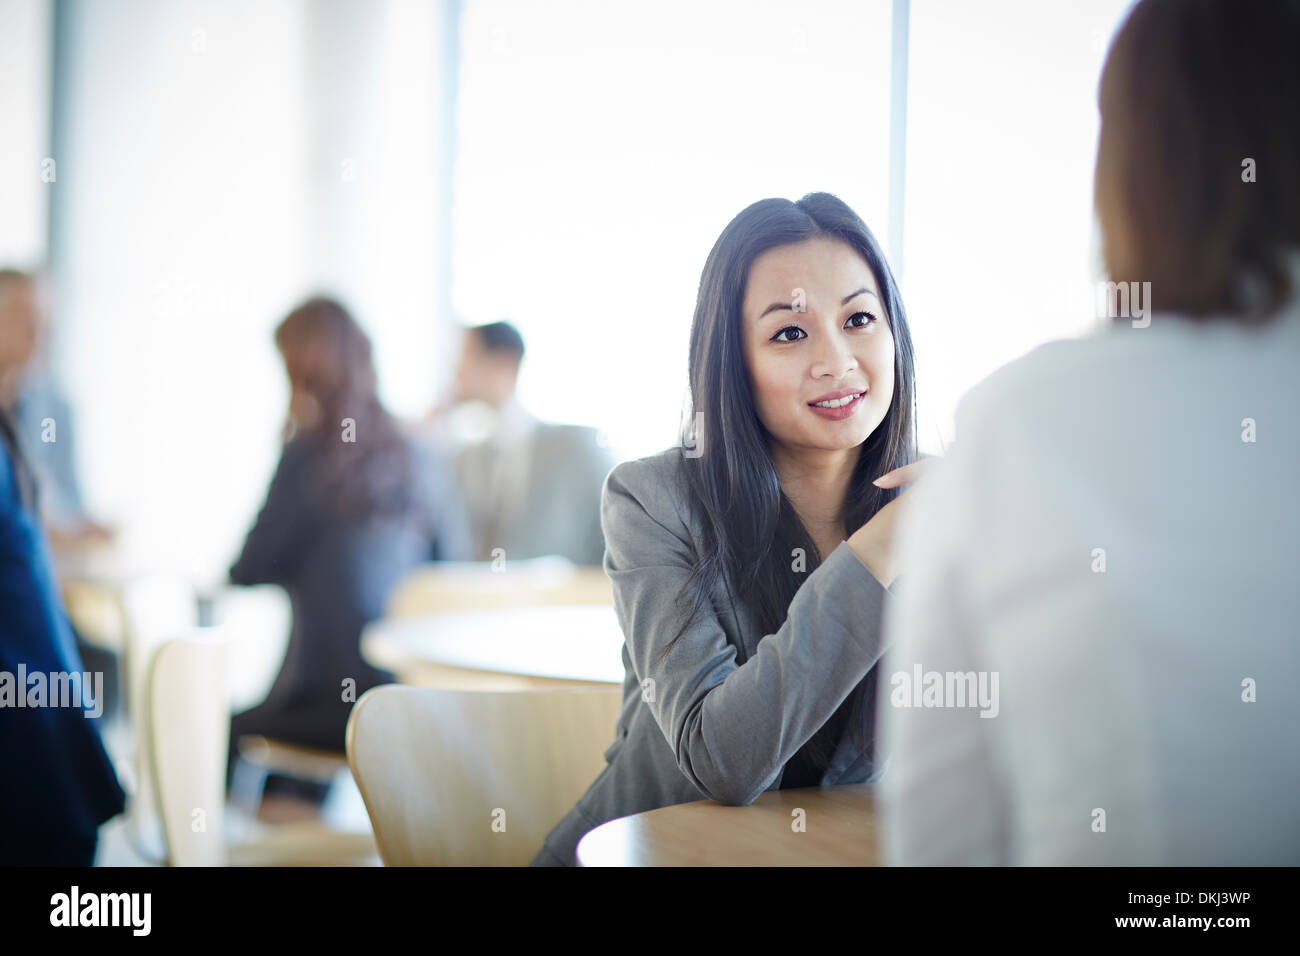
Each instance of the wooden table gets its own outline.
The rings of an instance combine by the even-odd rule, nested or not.
[[[562,605],[451,612],[414,618],[384,618],[369,625],[362,634],[362,654],[373,666],[392,671],[400,682],[423,686],[499,689],[621,684],[625,678],[621,655],[623,637],[615,610],[610,606]]]
[[[607,822],[586,834],[576,847],[579,866],[879,866],[872,795],[869,783],[844,786],[765,791],[750,806],[730,806],[707,800],[666,807]],[[802,819],[802,833],[793,827],[797,819]]]
[[[121,653],[124,645],[125,617],[122,605],[122,590],[132,576],[133,566],[122,549],[116,545],[107,543],[50,546],[63,600],[71,622],[84,640],[106,651]]]

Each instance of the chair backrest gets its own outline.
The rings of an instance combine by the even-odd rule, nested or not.
[[[187,636],[162,643],[152,658],[144,723],[151,748],[150,760],[169,864],[179,866],[220,866],[226,863],[224,826],[225,778],[229,732],[229,697],[226,646],[219,632],[196,628]]]
[[[124,630],[123,658],[124,712],[132,727],[134,744],[133,778],[128,815],[131,835],[138,852],[149,859],[160,859],[165,851],[151,759],[152,746],[145,716],[148,710],[149,674],[155,654],[165,641],[190,632],[198,623],[197,603],[192,584],[175,575],[149,575],[133,579],[123,586],[120,596]]]
[[[508,562],[498,571],[491,562],[431,563],[418,566],[395,586],[387,603],[386,616],[396,618],[423,616],[444,612],[543,605],[612,605],[611,584],[602,568],[577,566],[558,556]]]
[[[604,767],[603,752],[611,742],[621,703],[621,689],[614,686],[502,691],[480,691],[387,685],[368,690],[352,709],[346,734],[348,758],[371,820],[382,860],[387,865],[527,865],[540,849],[546,835],[572,807]]]

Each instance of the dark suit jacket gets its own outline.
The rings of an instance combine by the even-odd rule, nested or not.
[[[125,798],[95,724],[79,706],[14,707],[0,707],[0,865],[42,864],[50,846],[91,839],[101,824],[124,810]],[[21,664],[27,673],[58,674],[83,673],[83,668],[58,590],[46,541],[38,519],[21,498],[15,462],[5,441],[0,440],[0,668],[15,682]]]
[[[470,546],[468,526],[448,467],[430,451],[413,445],[412,473],[406,477],[413,487],[420,486],[428,515],[425,529],[410,517],[359,519],[342,518],[320,492],[315,447],[297,438],[286,443],[265,502],[229,575],[235,585],[278,584],[287,590],[292,605],[292,629],[285,659],[263,707],[270,710],[324,710],[327,716],[316,722],[322,738],[298,742],[343,749],[342,729],[352,702],[342,700],[343,680],[353,679],[357,698],[367,688],[393,680],[391,675],[372,666],[361,657],[359,642],[364,625],[383,615],[387,596],[396,583],[418,564],[432,560],[468,560]]]
[[[600,499],[603,482],[614,463],[612,454],[598,443],[596,428],[539,422],[529,437],[526,490],[507,527],[502,530],[501,541],[492,543],[503,548],[509,558],[525,559],[558,554],[579,565],[598,567],[603,561],[605,545],[600,518]],[[465,447],[456,458],[456,470],[461,487],[470,487],[481,481],[486,469],[484,444]],[[492,551],[480,549],[474,556],[477,561],[493,560]]]

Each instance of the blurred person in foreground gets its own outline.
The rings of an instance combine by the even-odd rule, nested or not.
[[[230,741],[230,775],[236,762],[239,736],[253,734],[342,753],[350,706],[368,689],[394,678],[361,658],[360,637],[364,625],[382,616],[390,589],[417,564],[432,560],[467,560],[470,536],[448,467],[411,441],[379,401],[369,339],[342,305],[328,298],[312,298],[293,310],[274,333],[291,388],[285,445],[264,504],[230,573],[231,582],[242,585],[274,583],[285,587],[291,599],[293,626],[285,659],[265,702],[232,718]],[[271,789],[319,800],[325,790],[272,780]]]
[[[539,421],[520,402],[515,391],[524,354],[524,339],[512,324],[502,321],[466,329],[449,400],[432,414],[437,419],[457,408],[482,412],[479,429],[487,435],[455,450],[455,468],[460,492],[467,506],[473,533],[473,561],[524,559],[558,554],[581,566],[600,566],[604,557],[604,540],[600,525],[600,505],[603,482],[614,463],[612,454],[600,443],[596,428]]]
[[[1300,7],[1295,0],[1141,0],[1113,40],[1101,78],[1095,197],[1107,274],[1144,299],[1090,339],[1048,344],[977,385],[958,408],[958,441],[945,464],[919,483],[901,547],[912,574],[891,614],[890,686],[879,695],[889,765],[879,789],[886,862],[897,864],[1295,865],[1300,862],[1300,586],[1300,70],[1295,66]]]
[[[59,596],[47,542],[37,516],[38,485],[8,411],[0,407],[0,778],[0,865],[90,866],[94,862],[99,826],[124,810],[125,797],[92,717],[102,707],[103,675],[86,672]],[[0,361],[10,358],[15,343],[9,335],[0,335]]]
[[[1,268],[0,275],[0,409],[7,413],[16,439],[40,487],[39,516],[51,548],[57,576],[77,567],[83,557],[113,541],[114,532],[92,519],[84,506],[78,474],[74,423],[71,407],[50,373],[46,359],[48,288],[38,275],[11,268]],[[92,671],[105,673],[104,715],[115,715],[119,702],[119,663],[116,653],[84,638],[74,626],[72,631],[81,660]]]

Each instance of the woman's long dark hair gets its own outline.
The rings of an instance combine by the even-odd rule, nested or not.
[[[690,398],[682,436],[683,447],[693,449],[683,462],[693,505],[703,529],[693,570],[677,600],[689,597],[689,615],[662,653],[666,655],[701,609],[720,578],[739,590],[732,597],[755,611],[759,633],[744,635],[746,658],[754,653],[758,639],[780,629],[799,586],[824,558],[781,487],[758,411],[742,348],[742,304],[750,268],[760,254],[775,247],[816,238],[830,238],[844,243],[863,256],[875,277],[894,342],[894,390],[887,415],[863,445],[843,505],[842,526],[847,538],[900,493],[895,489],[880,489],[871,482],[882,474],[915,460],[915,398],[913,346],[900,293],[881,247],[861,218],[839,198],[826,193],[812,193],[795,202],[776,198],[757,201],[737,215],[722,232],[709,255],[702,274],[690,338],[689,382]],[[869,733],[875,690],[873,669],[816,736],[810,751],[820,768],[829,762],[839,725],[847,721],[865,752],[870,749]],[[805,571],[793,570],[796,547],[809,557]]]
[[[320,408],[315,422],[304,428],[286,421],[286,437],[296,437],[310,444],[318,456],[317,480],[325,502],[340,516],[362,520],[377,516],[417,518],[424,513],[415,474],[412,447],[378,397],[370,340],[345,307],[333,299],[315,296],[295,308],[275,330],[275,342],[287,359],[295,349],[315,348],[323,366],[323,375],[304,384]],[[351,440],[343,440],[345,419],[352,419]]]

